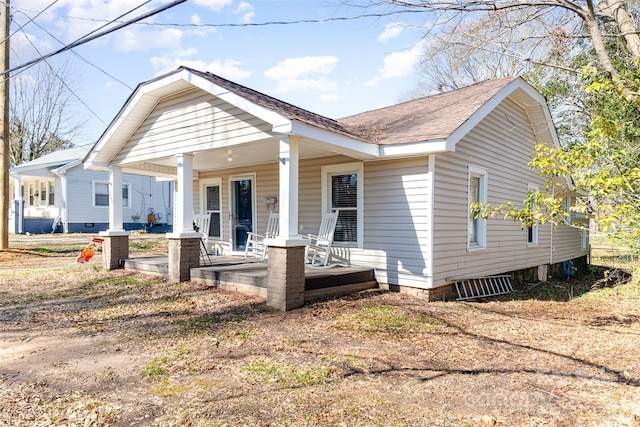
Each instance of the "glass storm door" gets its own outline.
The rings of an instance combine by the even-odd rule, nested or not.
[[[210,217],[209,237],[215,240],[220,240],[222,236],[221,231],[221,191],[219,184],[205,185],[205,189],[204,193],[205,197],[205,211]]]
[[[253,177],[230,178],[230,207],[231,209],[232,251],[244,251],[247,238],[247,233],[253,231],[254,205],[254,200]]]

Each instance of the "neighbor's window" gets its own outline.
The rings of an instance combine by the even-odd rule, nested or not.
[[[475,217],[472,211],[473,207],[476,203],[482,203],[487,201],[487,170],[473,166],[469,166],[468,195],[469,203],[468,210],[469,214],[468,227],[468,249],[480,249],[486,247],[486,221],[480,217]]]
[[[93,199],[95,207],[109,207],[109,183],[107,182],[94,181],[93,192],[94,196]],[[122,207],[130,207],[130,184],[123,184],[122,189]]]
[[[47,189],[48,187],[47,182],[40,182],[40,204],[47,204]]]
[[[350,163],[348,164],[326,166],[322,168],[323,194],[323,204],[326,212],[339,212],[334,237],[334,242],[345,245],[361,247],[362,242],[363,200],[363,169],[361,163]]]
[[[28,186],[28,205],[33,207],[36,203],[36,195],[35,197],[36,192],[35,187],[35,183],[29,183]]]
[[[537,221],[533,226],[527,227],[527,245],[532,246],[538,245],[538,226]],[[538,191],[538,187],[529,184],[528,189],[528,193],[536,192]]]
[[[50,181],[48,185],[48,205],[50,205],[51,206],[55,204],[55,183],[54,181]]]

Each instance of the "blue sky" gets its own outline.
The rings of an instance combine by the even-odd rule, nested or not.
[[[77,105],[70,120],[87,121],[77,138],[76,145],[95,142],[118,111],[137,84],[183,65],[213,73],[317,113],[338,118],[396,103],[405,99],[416,84],[414,71],[422,50],[425,14],[413,13],[331,22],[257,26],[191,26],[191,24],[251,24],[278,21],[322,20],[388,11],[388,9],[364,9],[345,6],[338,0],[191,0],[144,21],[155,25],[134,25],[76,48],[77,55],[68,52],[60,54],[54,61],[68,60],[73,72],[70,84],[76,94],[90,109]],[[41,53],[54,51],[84,35],[144,1],[139,0],[12,0],[13,18],[12,33],[25,24],[24,29],[12,35],[12,46],[21,52],[22,58],[36,56],[27,39],[38,46]],[[169,2],[156,0],[149,3],[128,18],[156,8]],[[29,24],[26,16],[33,17],[48,6],[47,10]]]

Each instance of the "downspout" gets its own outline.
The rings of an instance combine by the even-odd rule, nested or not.
[[[435,164],[436,158],[435,154],[430,154],[428,157],[428,167],[427,172],[429,185],[428,187],[430,202],[427,207],[428,211],[427,215],[429,224],[429,228],[427,240],[429,247],[428,258],[425,265],[427,276],[427,288],[431,289],[434,288],[434,234],[435,212]]]
[[[68,193],[66,171],[62,171],[56,170],[56,174],[60,179],[61,185],[62,205],[61,214],[63,226],[63,233],[69,233],[68,222],[67,202],[68,198]]]
[[[550,222],[550,252],[549,257],[550,255],[549,262],[549,267],[550,269],[553,264],[553,254],[554,250],[553,243],[553,232],[554,226]],[[552,198],[555,198],[555,188],[552,188]]]

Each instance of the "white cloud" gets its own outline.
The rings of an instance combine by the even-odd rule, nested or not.
[[[280,62],[275,66],[265,72],[265,76],[275,79],[280,79],[287,78],[294,79],[303,76],[316,73],[325,74],[329,74],[337,65],[339,58],[332,56],[307,56],[296,58],[288,58]]]
[[[216,12],[218,12],[224,8],[224,7],[232,4],[234,0],[194,0],[193,3],[199,6],[207,8]]]
[[[418,63],[424,49],[424,42],[419,42],[412,47],[411,49],[392,53],[384,58],[384,66],[380,71],[378,76],[371,80],[364,84],[370,86],[376,84],[383,80],[406,77],[410,75],[415,71],[415,67]]]
[[[308,91],[313,90],[324,92],[331,92],[337,90],[337,85],[333,82],[327,80],[324,76],[330,74],[339,62],[339,58],[331,56],[309,56],[297,58],[288,58],[279,62],[276,66],[264,72],[264,75],[279,82],[275,93],[286,93],[291,91],[304,90]]]
[[[242,62],[233,59],[217,60],[208,63],[200,60],[192,60],[187,58],[197,54],[197,50],[193,49],[185,52],[183,56],[178,58],[156,57],[151,58],[150,61],[156,72],[156,76],[174,70],[180,66],[184,66],[203,71],[207,71],[233,81],[238,82],[247,78],[251,77],[252,73],[241,68]]]
[[[241,15],[241,21],[244,25],[250,23],[255,15],[254,6],[246,2],[241,2],[235,11],[235,13]]]
[[[184,33],[180,29],[170,28],[159,31],[141,31],[137,28],[126,28],[117,32],[114,41],[114,45],[117,49],[125,51],[145,51],[156,48],[170,49],[179,47]]]
[[[379,35],[377,40],[380,42],[385,42],[389,40],[397,38],[404,30],[404,24],[397,22],[393,22],[395,23],[390,23],[386,25],[384,31]]]

